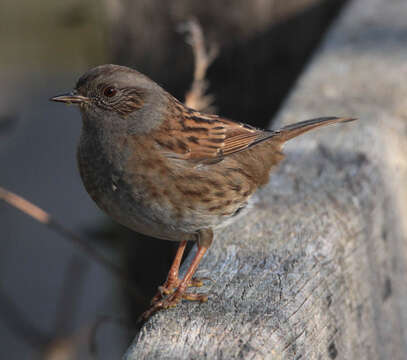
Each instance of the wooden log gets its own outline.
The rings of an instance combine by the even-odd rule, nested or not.
[[[407,355],[407,286],[406,282],[407,186],[407,65],[407,34],[404,30],[407,3],[399,0],[355,0],[348,5],[286,103],[278,117],[280,123],[289,123],[321,115],[360,116],[359,122],[329,127],[292,141],[286,148],[287,158],[272,176],[269,184],[258,193],[258,202],[245,218],[217,235],[215,240],[199,269],[199,275],[212,277],[202,290],[212,294],[206,304],[184,302],[177,307],[154,315],[142,328],[125,356],[126,360],[147,359],[405,359]]]

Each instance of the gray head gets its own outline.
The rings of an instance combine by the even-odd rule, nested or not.
[[[85,127],[95,128],[104,127],[123,129],[129,132],[146,132],[161,124],[163,115],[167,105],[169,94],[149,78],[135,70],[122,66],[108,64],[98,66],[88,71],[80,77],[74,90],[70,93],[50,98],[54,101],[79,105]]]

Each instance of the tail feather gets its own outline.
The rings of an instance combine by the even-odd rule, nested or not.
[[[275,131],[275,135],[272,137],[275,139],[277,138],[283,142],[285,142],[291,139],[311,130],[318,127],[341,122],[348,122],[356,120],[356,118],[350,118],[328,117],[322,117],[299,122],[294,124],[288,125],[280,129]]]

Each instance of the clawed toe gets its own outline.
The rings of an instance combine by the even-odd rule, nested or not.
[[[199,277],[193,277],[188,285],[188,287],[202,287],[204,284],[204,280],[212,280],[209,278],[204,277],[198,278]]]
[[[174,292],[174,288],[170,288],[163,286],[159,286],[158,289],[159,295],[160,293],[161,297],[163,297],[170,294]]]
[[[151,301],[151,305],[153,305],[165,297],[165,296],[173,294],[181,282],[181,279],[176,279],[178,280],[169,284],[165,283],[165,284],[158,287],[158,291]],[[213,281],[213,280],[208,277],[204,277],[198,278],[195,277],[191,279],[192,280],[188,283],[188,287],[201,287],[204,285],[204,281],[208,280]],[[183,297],[183,299],[189,300],[193,300],[194,301],[196,299]],[[200,299],[197,300],[201,301]]]
[[[182,299],[192,301],[206,302],[208,301],[208,295],[204,293],[192,293],[186,292],[182,295]]]
[[[181,300],[198,301],[202,303],[208,301],[208,295],[204,293],[193,293],[187,292],[181,293],[174,291],[165,298],[158,299],[154,301],[155,298],[153,298],[150,308],[141,315],[141,319],[146,320],[152,315],[158,311],[163,309],[167,309],[175,307]]]
[[[180,301],[183,297],[182,295],[175,293],[173,293],[166,298],[161,300],[159,300],[152,304],[152,306],[140,316],[144,320],[146,320],[155,313],[160,310],[165,309],[172,308],[176,306]]]
[[[208,277],[193,277],[191,280],[191,281],[188,286],[191,287],[199,287],[203,286],[204,282],[205,281],[209,281],[213,282],[215,281]]]

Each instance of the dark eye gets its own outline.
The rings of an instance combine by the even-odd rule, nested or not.
[[[113,97],[117,92],[116,88],[110,86],[110,87],[105,88],[103,91],[104,96],[109,97]]]

